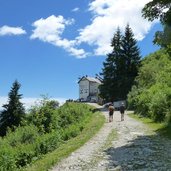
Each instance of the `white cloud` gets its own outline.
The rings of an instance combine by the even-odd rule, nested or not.
[[[135,0],[95,0],[89,4],[89,11],[91,11],[93,15],[92,19],[92,23],[79,31],[79,36],[76,38],[79,43],[86,43],[92,46],[92,45],[97,47],[94,51],[95,55],[104,55],[110,52],[111,50],[110,44],[112,37],[114,33],[118,27],[118,25],[123,33],[125,29],[125,27],[129,22],[129,24],[132,29],[136,39],[140,41],[144,38],[151,28],[156,21],[154,22],[149,22],[146,20],[142,18],[142,16],[141,11],[145,4],[149,2],[151,0],[143,0],[139,1]]]
[[[89,10],[92,14],[91,23],[83,28],[78,30],[78,36],[74,40],[70,40],[66,38],[63,38],[63,34],[67,26],[74,23],[74,19],[70,19],[66,20],[63,16],[56,16],[52,15],[45,19],[41,18],[41,19],[34,22],[33,25],[35,28],[32,35],[29,37],[32,39],[38,39],[42,41],[50,43],[56,46],[65,49],[69,53],[74,56],[78,58],[84,58],[88,56],[92,55],[92,53],[88,53],[82,48],[81,48],[83,44],[88,45],[93,48],[94,48],[93,53],[94,56],[102,55],[106,55],[107,53],[111,52],[112,49],[110,45],[113,35],[118,27],[119,26],[123,34],[128,23],[132,29],[136,39],[139,41],[143,40],[150,30],[153,25],[159,21],[150,22],[146,20],[142,17],[141,11],[145,4],[151,0],[143,0],[139,1],[135,0],[92,0],[89,5]],[[71,11],[78,11],[80,8],[75,8]]]
[[[43,99],[41,98],[24,98],[22,99],[21,100],[21,101],[24,105],[25,108],[28,109],[32,106],[36,104],[36,102],[40,102],[39,101]],[[0,110],[4,109],[2,107],[2,105],[7,103],[8,101],[8,97],[0,97]],[[55,100],[59,102],[60,105],[64,104],[67,99],[63,98],[50,98],[51,100]]]
[[[80,49],[76,48],[76,40],[70,40],[61,38],[66,26],[74,23],[74,20],[72,19],[67,20],[62,17],[64,16],[55,16],[53,15],[45,19],[42,18],[38,20],[33,23],[33,27],[35,27],[34,31],[33,29],[33,34],[29,37],[32,39],[36,39],[36,38],[42,41],[50,43],[58,47],[62,47],[63,48],[72,55],[77,57],[78,58],[83,58],[87,56],[87,53],[83,50],[85,49]]]
[[[80,10],[77,6],[76,8],[72,9],[72,12],[76,12]]]
[[[26,31],[24,30],[20,27],[12,27],[5,25],[1,27],[0,28],[0,36],[11,35],[17,35],[26,34]]]

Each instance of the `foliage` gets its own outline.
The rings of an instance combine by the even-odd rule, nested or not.
[[[103,83],[100,87],[100,96],[108,101],[112,101],[114,100],[113,97],[117,94],[118,97],[117,90],[118,89],[114,89],[115,84],[116,86],[116,81],[114,85],[114,81],[116,76],[115,74],[116,66],[115,62],[116,63],[119,65],[118,62],[120,57],[121,51],[121,35],[119,27],[114,36],[112,40],[111,45],[113,48],[113,52],[107,55],[106,61],[103,64],[104,67],[103,67],[101,75],[103,76],[103,80],[102,83]],[[117,67],[120,68],[120,66]]]
[[[147,18],[148,20],[153,21],[154,19],[158,19],[159,18],[161,22],[161,23],[169,25],[171,25],[171,4],[170,0],[153,0],[151,1],[145,5],[142,11],[143,15],[143,17]]]
[[[65,128],[70,127],[68,126],[72,124],[79,123],[77,122],[83,120],[88,116],[89,116],[91,109],[91,107],[85,104],[82,104],[71,102],[67,103],[64,104],[64,105],[60,107],[58,111],[58,115],[60,119],[59,120],[59,125],[61,128]]]
[[[122,66],[124,69],[124,71],[119,75],[119,73],[118,72],[119,77],[123,76],[118,87],[119,91],[120,89],[120,94],[122,94],[122,99],[126,99],[128,93],[131,89],[132,85],[134,84],[134,80],[137,75],[139,67],[140,67],[140,54],[139,49],[137,46],[137,42],[134,38],[134,35],[131,28],[130,28],[128,24],[127,27],[125,29],[125,35],[123,36],[122,43],[122,55],[124,59],[124,64],[125,66],[122,65]],[[119,88],[120,87],[122,88]]]
[[[35,147],[36,147],[35,149],[36,155],[37,155],[45,154],[52,151],[58,147],[61,142],[61,136],[58,131],[54,132],[41,135],[41,137],[37,138],[37,140],[35,144],[36,144]]]
[[[153,0],[151,1],[145,5],[142,11],[143,17],[149,19],[147,20],[152,21],[156,19],[160,19],[161,22],[164,28],[163,31],[157,31],[155,34],[155,38],[153,42],[156,44],[161,46],[162,47],[167,48],[168,52],[171,54],[171,19],[171,1],[169,0]]]
[[[21,86],[17,80],[13,83],[11,90],[8,95],[8,104],[3,105],[4,110],[1,112],[0,127],[0,135],[2,136],[6,135],[8,128],[12,129],[13,130],[20,125],[25,116],[25,110],[22,103],[21,104],[20,100],[22,96],[19,92],[20,86]]]
[[[33,144],[35,141],[39,136],[38,131],[35,126],[30,126],[32,125],[29,126],[16,128],[15,132],[9,132],[0,142],[0,161],[1,165],[0,166],[0,170],[12,170],[10,171],[16,170],[20,167],[23,166],[32,161],[32,159],[35,155],[34,151],[35,147]],[[11,166],[10,167],[10,168],[7,167]]]
[[[49,100],[49,99],[45,97],[46,98],[44,98],[34,106],[30,109],[30,112],[27,119],[29,124],[30,123],[31,123],[35,125],[39,130],[39,132],[43,133],[47,133],[52,132],[52,131],[57,129],[58,127],[58,118],[57,112],[56,108],[57,109],[59,104],[58,102],[53,100]]]
[[[27,117],[25,122],[25,126],[20,126],[15,129],[15,131],[9,131],[6,136],[0,139],[0,170],[16,170],[21,168],[31,163],[40,158],[47,153],[51,152],[57,148],[65,141],[77,136],[82,132],[92,116],[92,108],[84,104],[74,103],[65,103],[62,107],[58,108],[54,107],[54,103],[46,99],[43,99],[40,106],[33,107]]]
[[[15,153],[12,147],[7,144],[5,144],[1,142],[0,143],[1,143],[0,148],[0,170],[5,171],[13,171],[17,170],[16,162],[15,157]]]
[[[154,43],[161,46],[161,47],[168,48],[169,48],[169,46],[171,43],[171,26],[165,25],[164,26],[164,30],[162,31],[157,31],[155,34],[155,36]]]
[[[133,39],[134,35],[128,24],[125,29],[125,35],[123,36],[121,35],[119,27],[118,29],[114,36],[112,40],[111,45],[113,49],[112,53],[108,54],[108,55],[105,62],[103,63],[103,67],[101,75],[103,76],[103,83],[100,87],[101,96],[108,101],[112,101],[122,99],[126,99],[126,97],[132,86],[134,82],[134,79],[137,75],[138,69],[140,65],[140,59],[139,50],[136,44],[137,43],[135,39],[134,38]]]
[[[170,111],[171,109],[171,63],[170,56],[168,55],[166,50],[161,50],[159,51],[154,53],[145,58],[142,63],[142,67],[141,67],[138,75],[136,78],[136,86],[132,87],[131,91],[128,95],[128,99],[129,107],[135,110],[135,112],[143,116],[146,116],[151,118],[155,121],[160,122],[164,121],[169,122],[171,115]]]
[[[58,148],[52,152],[47,154],[42,158],[39,160],[38,160],[31,165],[26,168],[25,170],[30,171],[44,171],[49,170],[60,161],[65,157],[66,157],[79,148],[84,144],[98,132],[105,122],[105,117],[98,112],[94,112],[96,113],[93,113],[91,118],[89,118],[84,128],[81,133],[77,136],[67,141],[59,146],[59,148]]]
[[[22,144],[30,144],[34,143],[39,136],[40,135],[38,131],[38,128],[33,125],[26,125],[28,126],[19,127],[14,131],[16,132],[9,132],[5,138],[2,140],[7,143],[11,146],[13,147],[20,146]]]

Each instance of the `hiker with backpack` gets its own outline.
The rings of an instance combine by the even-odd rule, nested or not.
[[[109,108],[109,122],[112,122],[113,120],[114,107],[112,103],[110,103],[109,106],[108,110]]]

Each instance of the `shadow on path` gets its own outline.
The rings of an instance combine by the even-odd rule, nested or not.
[[[147,136],[137,136],[137,138],[133,140],[128,142],[129,143],[120,147],[111,147],[104,151],[108,157],[108,159],[109,159],[107,168],[111,169],[118,168],[118,170],[127,171],[135,171],[133,170],[140,171],[154,171],[152,170],[159,171],[170,171],[171,169],[171,141],[166,139],[164,139],[157,135],[151,135]],[[115,146],[115,144],[112,145]]]

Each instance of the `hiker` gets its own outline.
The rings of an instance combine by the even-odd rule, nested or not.
[[[120,107],[121,119],[121,121],[124,121],[124,117],[125,109],[124,103],[122,103]]]
[[[109,122],[112,122],[113,120],[114,107],[112,103],[110,103],[109,106]]]

